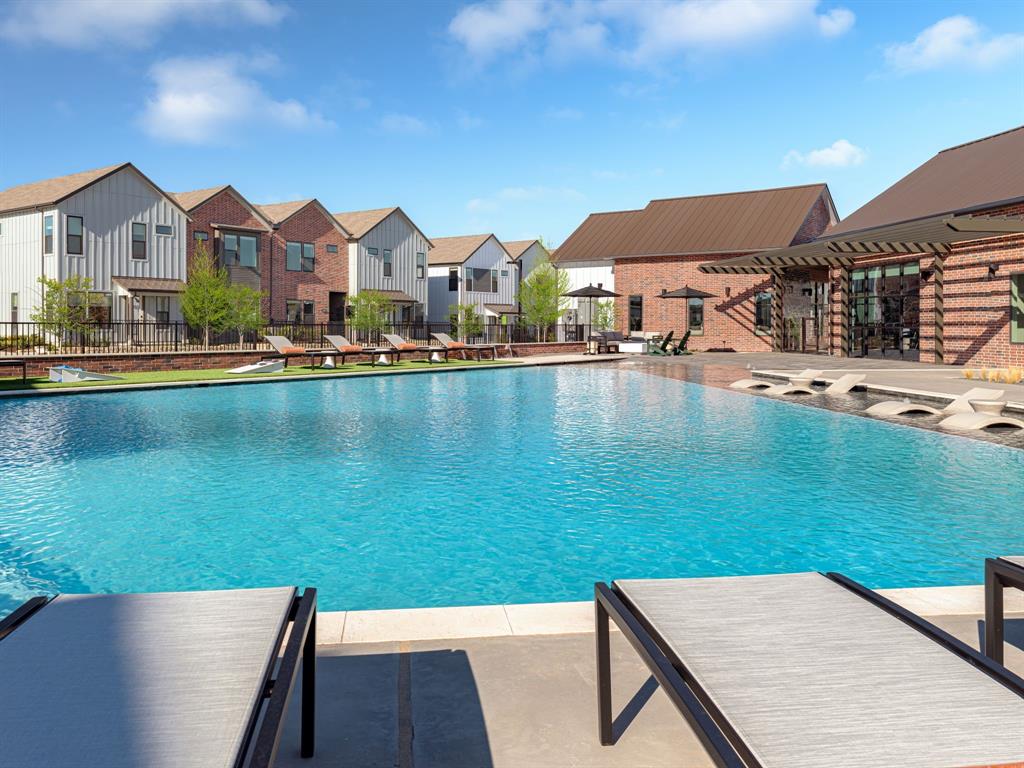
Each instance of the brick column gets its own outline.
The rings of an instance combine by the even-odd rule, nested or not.
[[[784,352],[784,312],[785,280],[780,273],[774,272],[771,279],[772,291],[772,315],[771,320],[772,342],[772,352]]]
[[[944,257],[937,254],[921,257],[920,266],[922,274],[930,272],[930,277],[926,280],[922,279],[920,289],[920,361],[935,364],[944,363]]]
[[[829,315],[829,350],[832,355],[843,357],[850,357],[849,322],[849,270],[842,267],[835,267],[830,270]]]

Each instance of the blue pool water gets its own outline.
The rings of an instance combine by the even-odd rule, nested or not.
[[[612,368],[581,366],[122,393],[0,402],[0,613],[39,592],[171,590],[285,584],[317,585],[324,610],[587,599],[596,579],[758,573],[811,569],[838,570],[876,587],[979,582],[983,556],[1024,550],[1024,451]]]

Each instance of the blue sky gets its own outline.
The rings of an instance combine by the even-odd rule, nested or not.
[[[0,26],[0,70],[7,72],[0,110],[0,188],[129,159],[170,192],[230,182],[255,203],[317,196],[331,211],[401,205],[431,237],[489,231],[509,239],[541,235],[557,245],[591,211],[641,207],[653,198],[827,181],[844,216],[942,148],[1024,124],[1024,2],[843,2],[727,0],[363,3],[236,0],[117,2],[113,0],[38,0],[8,5]]]

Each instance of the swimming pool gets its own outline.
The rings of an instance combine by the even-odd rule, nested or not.
[[[982,557],[1024,549],[1024,451],[605,366],[572,366],[8,400],[0,403],[0,614],[38,592],[164,590],[298,584],[319,586],[324,610],[588,599],[596,579],[758,573],[813,569],[839,570],[874,587],[975,583],[982,578]]]

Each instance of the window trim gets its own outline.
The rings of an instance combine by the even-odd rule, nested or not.
[[[697,297],[692,297],[687,299],[687,329],[692,335],[697,336],[704,335],[706,322],[705,311],[705,299]],[[698,327],[691,324],[692,319],[691,308],[700,306],[701,321]]]
[[[84,217],[79,215],[65,215],[65,249],[66,255],[84,256]],[[79,223],[79,234],[74,236],[71,232],[70,221],[76,219]],[[72,250],[71,241],[71,237],[78,237],[78,243],[77,250]]]
[[[54,251],[54,214],[45,214],[43,217],[43,255],[53,255]],[[49,224],[49,234],[47,234],[47,224]]]
[[[459,288],[459,269],[456,267],[450,267],[448,273],[448,292],[458,292]]]
[[[18,292],[11,292],[10,296],[11,316],[11,322],[16,323],[20,322],[19,320],[20,298]]]
[[[197,230],[193,232],[193,242],[208,242],[209,238],[209,233],[205,231]]]
[[[425,279],[426,275],[426,252],[416,252],[416,279]]]
[[[1009,330],[1009,342],[1012,344],[1024,344],[1024,271],[1016,271],[1009,274],[1010,287],[1009,295],[1010,305]],[[1014,288],[1015,282],[1017,285],[1017,296],[1020,307],[1020,325],[1015,338],[1014,319]]]
[[[173,236],[173,225],[167,224],[154,224],[154,234],[158,236],[166,236],[168,237]],[[167,230],[162,232],[161,229]]]
[[[334,244],[327,244],[325,247],[325,252],[335,254],[339,252],[338,246]]]
[[[772,306],[775,299],[773,292],[770,290],[755,292],[754,299],[754,330],[755,336],[759,336],[763,337],[772,335]],[[759,299],[762,295],[768,297],[769,310],[768,325],[763,327],[757,324],[757,307]]]
[[[235,267],[254,270],[253,271],[259,274],[260,252],[260,236],[251,232],[243,232],[231,230],[223,230],[220,236],[220,263],[227,267]],[[243,237],[255,241],[255,265],[243,264],[241,260],[241,243]],[[235,238],[236,248],[232,250],[227,249],[226,242],[228,237]],[[235,253],[234,260],[229,263],[227,259],[227,253]]]
[[[285,270],[292,272],[303,272],[310,273],[315,272],[315,245],[312,243],[308,243],[297,241],[287,241],[285,251]],[[290,265],[290,250],[291,246],[298,246],[298,264],[297,268]],[[307,246],[309,250],[309,255],[307,255]]]
[[[315,323],[315,302],[311,300],[299,299],[286,299],[285,304],[286,322],[292,323],[307,324],[305,309],[306,305],[310,306],[310,310],[308,323]],[[288,310],[291,304],[297,304],[301,305],[302,311],[297,321],[292,319]]]
[[[634,294],[628,296],[627,305],[627,332],[643,332],[643,294]],[[634,302],[639,310],[638,326],[633,329],[633,316]]]
[[[393,253],[392,249],[382,249],[382,270],[383,277],[390,278],[394,276],[393,257]]]
[[[131,236],[131,246],[130,259],[133,261],[143,261],[148,260],[148,238],[149,230],[148,225],[144,222],[138,222],[132,221],[130,226]],[[136,240],[136,228],[141,226],[143,236],[142,240]],[[136,256],[136,243],[142,243],[142,256]]]

